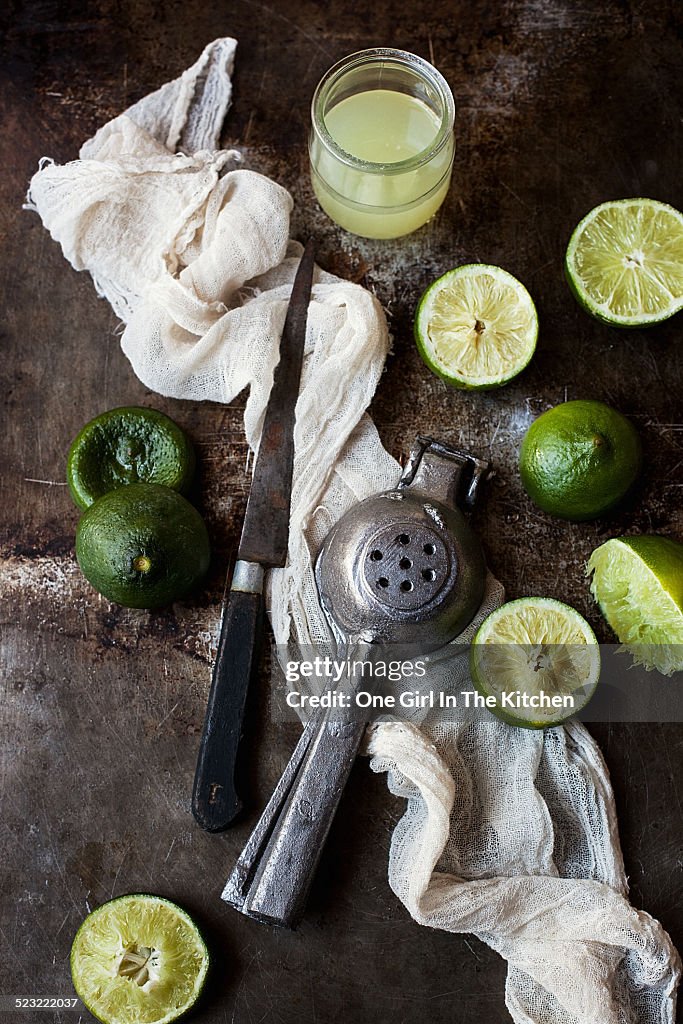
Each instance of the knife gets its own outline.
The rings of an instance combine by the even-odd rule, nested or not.
[[[192,812],[199,825],[207,831],[219,831],[228,827],[241,810],[242,802],[236,790],[235,773],[249,683],[258,666],[263,627],[263,588],[265,569],[285,566],[287,553],[294,453],[294,427],[314,266],[314,249],[310,240],[305,247],[293,285],[280,345],[280,359],[275,369],[242,530],[237,559],[225,604],[207,708],[200,744],[192,798]]]

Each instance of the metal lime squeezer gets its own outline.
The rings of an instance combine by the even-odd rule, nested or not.
[[[465,516],[473,507],[490,464],[430,438],[419,438],[396,488],[363,500],[346,513],[329,532],[316,561],[315,576],[319,597],[341,657],[363,644],[367,649],[409,645],[427,655],[455,639],[471,622],[483,599],[486,567],[481,547]],[[223,892],[223,899],[246,915],[266,923],[294,927],[302,915],[313,875],[367,723],[322,711],[308,721],[280,781],[237,862]]]

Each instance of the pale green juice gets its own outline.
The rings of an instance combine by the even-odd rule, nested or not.
[[[419,99],[406,93],[387,89],[373,89],[350,95],[327,111],[324,118],[325,127],[338,147],[356,160],[348,163],[314,139],[311,154],[313,187],[320,204],[332,219],[351,232],[367,237],[390,238],[409,233],[425,223],[441,205],[449,186],[453,152],[453,137],[430,159],[416,167],[402,165],[423,153],[427,156],[438,135],[441,122],[435,113]],[[357,160],[372,165],[366,168]]]

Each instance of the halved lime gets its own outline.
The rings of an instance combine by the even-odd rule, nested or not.
[[[471,671],[475,685],[484,698],[491,698],[489,710],[509,724],[536,729],[557,725],[582,709],[593,696],[600,674],[600,653],[595,635],[586,620],[572,607],[550,598],[528,597],[509,602],[492,612],[482,624],[474,638],[471,650]]]
[[[587,565],[587,574],[593,573],[591,591],[607,621],[621,642],[633,656],[634,662],[667,675],[683,670],[683,544],[670,538],[657,535],[640,535],[610,539],[593,551]]]
[[[534,304],[525,287],[508,272],[498,267],[481,264],[469,264],[450,270],[428,287],[418,304],[414,327],[416,342],[420,354],[431,370],[455,387],[469,389],[490,389],[507,383],[526,367],[534,353],[538,334],[538,320]]]
[[[195,468],[195,454],[190,440],[176,423],[163,413],[147,407],[123,407],[108,411],[94,418],[83,427],[70,447],[67,466],[67,479],[74,502],[82,509],[86,509],[102,495],[124,485],[140,482],[157,483],[184,493],[189,488]]]
[[[136,894],[119,897],[100,906],[87,917],[76,934],[71,951],[72,980],[77,993],[90,1012],[104,1024],[166,1024],[175,1020],[195,1004],[203,988],[209,965],[208,949],[197,927],[186,912],[168,900],[149,894]]]
[[[683,213],[664,203],[644,197],[606,202],[594,208],[581,221],[573,232],[566,251],[565,270],[570,287],[581,306],[595,317],[613,326],[640,327],[665,320],[683,308]]]

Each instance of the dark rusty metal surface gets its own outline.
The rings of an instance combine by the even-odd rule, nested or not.
[[[390,891],[385,878],[389,837],[402,808],[363,764],[356,765],[327,845],[305,920],[294,935],[267,929],[222,904],[219,891],[296,742],[297,729],[269,722],[267,666],[253,708],[254,813],[224,837],[203,834],[190,818],[190,791],[226,572],[235,553],[248,483],[241,400],[227,407],[164,400],[139,384],[119,349],[116,320],[87,277],[71,270],[34,215],[20,209],[27,182],[42,155],[69,160],[98,125],[191,64],[207,41],[225,33],[239,39],[233,104],[223,137],[243,150],[247,165],[274,177],[294,194],[293,237],[314,237],[321,266],[372,287],[389,313],[395,344],[371,411],[387,447],[405,455],[416,433],[426,432],[491,459],[497,471],[476,521],[492,568],[513,597],[541,593],[573,603],[605,639],[609,637],[587,591],[582,567],[595,544],[614,533],[655,530],[682,537],[681,317],[648,331],[615,332],[582,314],[563,280],[562,257],[571,229],[588,209],[606,198],[646,194],[681,207],[683,12],[674,0],[516,0],[353,4],[348,0],[203,4],[190,0],[12,1],[3,9],[0,202],[3,408],[0,485],[0,768],[1,992],[68,993],[68,954],[74,932],[89,908],[122,891],[152,890],[177,900],[197,915],[217,953],[212,987],[196,1019],[207,1023],[383,1021],[505,1021],[502,960],[475,939],[417,927]],[[332,63],[355,49],[380,44],[399,46],[431,58],[450,81],[458,102],[456,165],[452,190],[435,220],[409,239],[376,243],[345,236],[318,211],[306,173],[308,106],[316,81]],[[207,587],[191,601],[154,614],[120,609],[96,597],[74,567],[73,539],[77,516],[63,483],[66,448],[84,421],[99,412],[122,404],[151,404],[186,426],[202,457],[194,498],[206,516],[215,552]],[[520,379],[499,392],[478,396],[450,390],[422,365],[411,338],[412,311],[425,284],[456,263],[479,260],[504,266],[526,283],[539,308],[541,332],[537,356]],[[524,496],[516,469],[518,443],[532,417],[561,400],[581,397],[607,400],[634,419],[648,456],[642,482],[629,507],[595,524],[566,524],[539,513]],[[612,772],[632,901],[658,917],[683,947],[683,894],[680,789],[683,772],[683,737],[677,724],[594,726]]]

